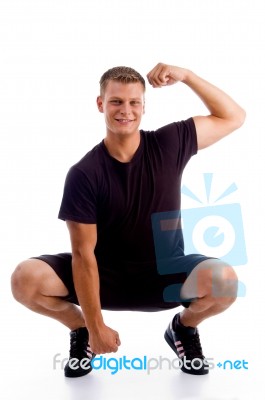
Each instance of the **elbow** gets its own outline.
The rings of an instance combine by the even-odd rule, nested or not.
[[[246,111],[244,109],[240,108],[240,109],[233,121],[234,125],[234,130],[238,129],[244,124],[246,117]]]
[[[72,249],[72,264],[73,268],[81,266],[85,266],[89,265],[94,262],[95,258],[94,250],[92,246],[91,249],[88,245],[86,248],[80,247]]]
[[[241,109],[241,114],[239,118],[239,127],[240,127],[244,124],[246,117],[246,111],[243,109]]]

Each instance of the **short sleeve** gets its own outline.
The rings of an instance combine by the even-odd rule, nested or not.
[[[171,160],[175,160],[179,171],[183,170],[190,158],[197,153],[198,149],[196,129],[195,124],[193,118],[189,118],[189,119],[182,121],[172,123],[160,128],[155,131],[155,135],[160,147],[163,151],[163,153],[168,155]]]
[[[97,212],[96,201],[97,197],[96,190],[96,186],[83,171],[74,166],[69,170],[69,171],[66,177],[61,205],[59,212],[58,218],[64,220],[70,220],[81,223],[96,223],[97,219]]]

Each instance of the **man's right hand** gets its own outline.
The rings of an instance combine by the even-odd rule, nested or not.
[[[101,330],[89,330],[89,341],[92,352],[98,355],[99,354],[103,354],[108,353],[117,352],[120,345],[121,344],[118,332],[105,325],[104,326],[99,329]]]

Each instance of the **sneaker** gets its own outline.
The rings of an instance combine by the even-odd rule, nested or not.
[[[180,314],[177,314],[171,322],[165,332],[164,337],[166,341],[181,361],[181,370],[186,373],[196,375],[201,375],[208,374],[209,370],[209,365],[206,360],[202,353],[202,348],[200,342],[199,334],[197,328],[188,327],[184,327],[180,322]]]
[[[92,371],[91,360],[96,356],[92,352],[89,343],[89,335],[86,327],[82,327],[77,329],[70,332],[70,353],[69,360],[66,365],[64,369],[64,373],[66,377],[80,377],[85,375]]]

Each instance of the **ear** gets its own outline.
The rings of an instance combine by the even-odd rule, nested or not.
[[[98,96],[97,99],[97,104],[98,110],[102,113],[104,112],[103,107],[103,100],[101,96]]]

